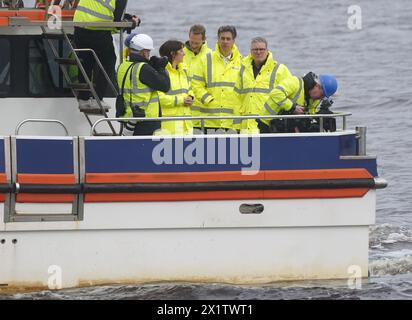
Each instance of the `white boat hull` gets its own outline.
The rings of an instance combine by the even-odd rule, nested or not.
[[[368,277],[368,229],[375,221],[375,190],[371,190],[360,198],[325,199],[221,201],[114,203],[85,203],[84,221],[36,222],[13,222],[0,224],[0,240],[5,240],[0,246],[0,285],[9,288],[49,287],[62,288],[90,285],[122,283],[142,283],[164,281],[214,282],[240,284],[253,284],[287,280],[346,279],[351,277],[353,270],[359,270],[359,277]],[[260,214],[240,214],[239,207],[242,203],[263,204],[266,210]]]

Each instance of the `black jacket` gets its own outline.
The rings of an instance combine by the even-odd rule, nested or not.
[[[116,0],[116,2],[114,14],[114,22],[119,22],[122,20],[124,12],[125,12],[126,6],[127,4],[127,0]]]
[[[129,61],[134,62],[146,62],[141,69],[139,77],[140,81],[145,84],[152,89],[157,91],[168,92],[170,89],[170,80],[168,75],[164,67],[158,67],[154,68],[150,63],[151,62],[139,54],[131,53]]]

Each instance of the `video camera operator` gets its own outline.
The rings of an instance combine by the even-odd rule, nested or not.
[[[123,94],[124,110],[116,110],[117,116],[126,118],[135,117],[141,117],[156,118],[161,116],[159,102],[158,91],[167,92],[170,90],[170,78],[165,68],[168,63],[168,57],[161,58],[154,56],[150,57],[150,53],[155,48],[151,37],[145,34],[137,34],[130,40],[129,47],[130,51],[129,60],[123,62],[118,69],[117,80]],[[124,125],[123,135],[152,135],[156,130],[160,129],[160,121],[148,121],[138,122],[134,120],[130,120]]]
[[[328,109],[333,102],[329,99],[336,91],[338,86],[336,78],[332,75],[322,74],[318,76],[312,72],[310,72],[301,78],[294,76],[288,78],[281,82],[271,93],[265,107],[269,114],[285,115],[290,114],[328,114],[333,113]],[[274,119],[269,123],[271,132],[303,132],[316,130],[316,124],[310,119]],[[328,130],[336,129],[336,125],[331,117]],[[317,131],[319,131],[319,124],[317,124]]]

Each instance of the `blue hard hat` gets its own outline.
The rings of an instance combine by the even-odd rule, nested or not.
[[[320,74],[319,77],[320,83],[323,90],[325,96],[329,98],[331,96],[337,91],[338,86],[336,78],[334,76],[326,74]]]
[[[130,43],[132,38],[138,34],[136,33],[131,33],[125,38],[124,43],[124,44],[126,47],[130,47]]]

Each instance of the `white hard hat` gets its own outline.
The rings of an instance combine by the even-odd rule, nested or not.
[[[144,50],[142,49],[152,50],[154,49],[153,42],[152,38],[146,34],[137,34],[131,39],[129,48],[137,51]]]

